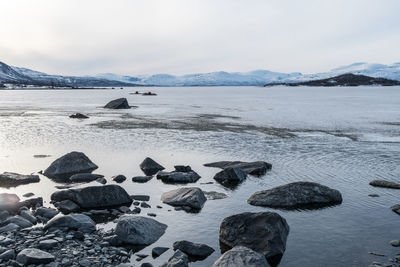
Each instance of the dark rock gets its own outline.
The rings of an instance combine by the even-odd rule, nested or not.
[[[157,175],[157,179],[161,179],[164,183],[191,183],[195,182],[201,178],[201,176],[197,174],[197,173],[193,171],[187,172],[179,172],[175,171],[169,172],[160,171]]]
[[[65,231],[72,230],[79,231],[85,233],[90,233],[95,231],[96,229],[96,225],[94,221],[89,217],[83,214],[68,214],[70,215],[65,215],[56,217],[52,219],[44,226],[44,230],[60,230]]]
[[[154,213],[147,213],[148,216],[152,217],[156,217],[157,215]]]
[[[174,250],[180,250],[186,254],[190,257],[192,257],[196,259],[205,259],[215,251],[212,247],[209,246],[204,244],[195,243],[188,241],[184,240],[182,241],[178,241],[174,242],[173,246]]]
[[[393,182],[384,180],[374,180],[369,183],[371,186],[380,187],[395,189],[400,189],[400,183]]]
[[[152,257],[155,258],[159,257],[161,255],[169,249],[170,248],[164,247],[154,247],[152,250]]]
[[[145,183],[149,181],[154,177],[152,176],[135,176],[137,177],[133,177],[132,180],[134,182],[141,183]]]
[[[69,189],[55,192],[51,195],[51,199],[58,202],[65,200],[70,200],[74,202],[81,208],[103,208],[126,205],[127,206],[131,206],[132,200],[126,191],[120,186],[113,184],[115,185],[94,186],[90,186],[82,188],[74,189]]]
[[[146,195],[131,195],[131,197],[130,195],[131,199],[141,201],[148,201],[150,200],[150,196]]]
[[[159,171],[166,169],[152,159],[148,157],[144,159],[144,160],[140,165],[141,170],[148,176],[154,175],[155,174]]]
[[[59,180],[68,181],[71,176],[78,173],[90,173],[99,167],[91,161],[84,153],[80,152],[71,152],[54,161],[44,172],[44,175],[51,178]]]
[[[48,240],[43,240],[39,242],[38,247],[39,249],[50,250],[48,249],[53,249],[57,246],[59,242],[53,239],[46,239]]]
[[[39,265],[37,264],[46,264],[54,261],[55,257],[51,254],[35,248],[26,248],[19,252],[16,258],[17,262],[22,264],[25,266],[33,264]]]
[[[76,212],[76,211],[80,210],[80,207],[74,202],[70,200],[64,200],[58,203],[57,202],[57,207],[61,212],[66,213]]]
[[[40,179],[38,175],[24,175],[16,173],[9,172],[5,172],[1,174],[0,175],[0,187],[6,187],[6,188],[19,186],[24,184],[35,183],[40,181]]]
[[[400,215],[400,205],[398,204],[394,205],[391,207],[391,209],[392,211]]]
[[[107,181],[104,177],[102,178],[98,178],[96,181],[99,183],[103,184],[103,185],[107,183]]]
[[[213,267],[227,267],[236,266],[257,267],[268,267],[269,265],[266,260],[266,259],[263,255],[243,246],[237,246],[226,252],[219,258],[217,260],[213,265]]]
[[[20,230],[20,227],[16,224],[14,223],[10,223],[2,227],[0,227],[0,233],[2,233],[15,232]]]
[[[30,197],[34,196],[34,193],[30,192],[25,194],[24,193],[23,197]]]
[[[38,197],[36,198],[30,198],[20,202],[19,205],[20,207],[35,208],[43,206],[43,199],[42,197]]]
[[[118,183],[120,183],[124,182],[127,178],[123,175],[119,175],[112,177],[112,180]]]
[[[390,243],[391,245],[395,247],[399,247],[400,245],[400,240],[392,240]]]
[[[204,166],[209,167],[214,167],[223,169],[230,168],[238,168],[245,172],[245,173],[257,176],[261,176],[265,174],[268,169],[269,171],[272,167],[273,166],[269,163],[260,161],[252,162],[230,161],[219,161],[221,162],[217,162],[204,164]]]
[[[20,229],[28,228],[33,226],[33,223],[32,223],[26,219],[18,215],[14,215],[16,216],[9,217],[0,224],[3,225],[7,225],[11,223],[18,225]]]
[[[189,265],[189,260],[187,255],[181,251],[179,250],[178,249],[168,261],[166,264],[162,265],[162,267],[188,267]]]
[[[228,167],[217,173],[214,177],[215,180],[224,185],[225,183],[226,185],[233,184],[237,184],[245,180],[247,176],[247,174],[239,168],[234,168]]]
[[[266,212],[254,213],[247,212],[238,214],[225,218],[221,224],[220,228],[219,237],[222,253],[236,246],[244,246],[264,255],[272,266],[278,265],[286,248],[286,242],[289,231],[289,227],[285,219],[278,214],[273,212]]]
[[[31,211],[27,210],[24,210],[20,211],[19,215],[25,219],[29,221],[33,224],[37,224],[37,220],[35,216],[33,215]]]
[[[133,215],[124,215],[118,220],[117,225],[115,229],[115,233],[121,241],[127,244],[136,245],[149,245],[153,243],[159,239],[165,232],[167,225],[161,223],[151,218]]]
[[[19,206],[20,200],[20,199],[16,194],[2,193],[0,195],[0,210],[4,210],[9,212],[13,212],[19,209],[20,205]]]
[[[379,195],[377,194],[370,194],[367,196],[374,197],[379,197]]]
[[[10,249],[6,251],[1,254],[0,257],[1,260],[6,261],[13,259],[14,259],[15,255],[15,253],[14,249]]]
[[[152,207],[148,204],[144,202],[143,202],[139,205],[143,208],[150,208]]]
[[[83,173],[77,173],[79,174],[75,174],[71,176],[70,176],[69,180],[72,182],[89,182],[94,181],[98,179],[103,178],[104,176],[99,174]]]
[[[130,109],[130,107],[126,98],[120,98],[111,101],[104,106],[104,108],[111,109]]]
[[[337,190],[335,190],[317,183],[309,182],[296,182],[262,191],[256,192],[249,198],[247,202],[252,205],[276,208],[292,209],[303,208],[311,209],[338,204],[342,203],[342,198],[341,193]]]
[[[89,117],[83,114],[79,113],[75,113],[71,115],[70,114],[69,118],[80,119],[88,119]]]
[[[200,188],[194,187],[189,187],[185,188],[179,188],[162,194],[161,199],[164,203],[177,207],[188,207],[194,210],[200,210],[203,206],[206,201],[206,197]]]
[[[152,267],[154,266],[150,263],[143,263],[139,266],[142,267]]]
[[[204,194],[208,200],[214,200],[223,199],[228,197],[229,196],[224,193],[213,191],[203,191]]]
[[[49,220],[58,214],[59,212],[58,210],[51,208],[43,207],[41,207],[37,209],[36,210],[34,213],[35,216],[39,216],[47,219],[48,220]]]
[[[175,165],[174,167],[176,172],[191,172],[192,170],[190,166],[179,165]]]

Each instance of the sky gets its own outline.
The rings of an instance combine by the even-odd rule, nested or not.
[[[364,62],[388,64],[400,61],[400,0],[167,0],[0,0],[0,61],[14,66],[25,67],[53,74],[74,75],[90,75],[102,73],[114,73],[126,75],[153,74],[158,73],[181,74],[220,71],[248,71],[260,69],[284,72],[297,72],[310,73],[327,71],[336,67],[357,62]]]

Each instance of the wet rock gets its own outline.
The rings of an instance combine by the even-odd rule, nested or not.
[[[104,106],[104,108],[111,109],[130,109],[130,107],[126,98],[120,98],[111,101]]]
[[[228,197],[229,196],[225,194],[225,193],[213,191],[203,191],[204,194],[208,200],[214,200],[223,199]]]
[[[399,247],[400,245],[400,240],[392,240],[390,243],[391,245],[395,247]]]
[[[173,255],[168,261],[168,262],[161,266],[164,267],[188,267],[189,265],[189,260],[187,255],[181,251],[179,250],[177,250]]]
[[[80,119],[88,119],[89,117],[83,114],[79,113],[73,113],[75,114],[71,114],[69,117],[69,118]]]
[[[19,209],[20,205],[19,206],[20,199],[16,194],[2,193],[0,195],[0,210],[4,210],[9,212],[13,212]]]
[[[72,230],[79,231],[85,233],[90,233],[96,230],[96,225],[94,221],[89,217],[83,214],[68,214],[70,215],[65,215],[53,218],[44,226],[44,230],[51,230],[49,231],[58,230],[65,231]]]
[[[118,183],[120,183],[124,182],[127,178],[123,175],[119,175],[112,177],[112,180]]]
[[[201,178],[201,176],[197,174],[197,173],[193,171],[187,172],[179,172],[175,171],[169,172],[160,171],[157,175],[157,179],[161,179],[164,183],[191,183],[195,182]]]
[[[374,197],[379,197],[379,195],[377,194],[370,194],[367,196]]]
[[[192,170],[190,166],[179,165],[175,165],[174,167],[176,172],[191,172]]]
[[[256,192],[249,198],[247,202],[252,205],[276,208],[293,209],[302,208],[306,208],[310,209],[339,204],[342,202],[342,197],[340,191],[312,182],[294,182],[267,190]]]
[[[379,180],[374,180],[369,183],[371,186],[387,188],[396,189],[400,189],[400,183],[392,182],[393,181]]]
[[[51,195],[51,199],[58,202],[65,200],[70,200],[74,202],[81,208],[103,208],[126,205],[124,206],[131,206],[132,200],[126,191],[121,186],[113,184],[115,185],[94,186],[90,186],[82,188],[74,189],[69,189],[55,192]]]
[[[133,183],[134,182],[141,183],[145,183],[149,181],[154,177],[152,176],[136,176],[132,178]]]
[[[7,261],[15,258],[15,253],[14,249],[10,249],[4,252],[0,255],[0,259],[4,261]]]
[[[70,200],[64,200],[62,201],[57,203],[57,207],[61,212],[66,213],[76,212],[76,211],[80,210],[80,207],[74,202]]]
[[[31,211],[27,210],[23,210],[21,211],[20,211],[19,215],[33,224],[37,224],[37,218],[33,215]]]
[[[34,196],[34,193],[30,192],[25,194],[24,193],[23,197],[30,197]]]
[[[80,173],[72,175],[69,179],[72,182],[89,182],[94,181],[98,179],[103,178],[104,176],[99,174],[83,173]]]
[[[170,248],[164,247],[154,247],[152,250],[152,257],[155,258],[159,257],[161,255],[169,249]]]
[[[240,169],[247,174],[250,174],[256,176],[261,176],[265,174],[268,169],[269,171],[272,167],[273,166],[269,163],[261,161],[252,162],[230,161],[218,161],[220,162],[216,162],[204,164],[204,166],[209,167],[214,167],[223,169],[230,168],[238,168]]]
[[[38,197],[36,198],[30,198],[20,202],[19,205],[19,207],[36,208],[43,206],[43,199],[42,197]]]
[[[18,225],[20,229],[28,228],[33,226],[33,223],[32,223],[24,218],[18,215],[17,215],[10,217],[5,220],[0,224],[5,225],[12,223]]]
[[[26,175],[15,173],[9,172],[5,172],[1,174],[0,175],[0,187],[6,187],[6,188],[19,186],[24,184],[35,183],[40,181],[40,179],[38,175]]]
[[[139,205],[143,208],[150,208],[152,207],[148,204],[144,202],[143,202]]]
[[[225,218],[221,224],[220,228],[219,237],[222,253],[236,246],[244,246],[264,255],[272,266],[278,265],[286,248],[286,242],[289,231],[289,227],[285,219],[278,214],[273,212],[266,212],[254,213],[247,212],[238,214]]]
[[[34,248],[26,248],[19,252],[16,258],[16,261],[21,264],[25,265],[36,264],[36,265],[41,264],[46,264],[51,262],[54,261],[55,257],[51,254],[41,250]]]
[[[117,225],[115,229],[115,233],[121,241],[127,244],[136,245],[149,245],[153,243],[159,239],[165,232],[167,225],[160,223],[153,219],[146,217],[130,215],[124,215],[118,220]]]
[[[132,195],[130,196],[133,200],[144,201],[148,201],[150,200],[150,196],[146,195]]]
[[[148,176],[151,176],[155,174],[159,171],[166,169],[152,159],[148,157],[144,159],[144,160],[140,165],[141,170]]]
[[[14,223],[10,223],[2,227],[0,227],[0,233],[2,233],[15,232],[20,230],[20,227],[16,224]]]
[[[152,217],[156,217],[157,215],[154,213],[147,213],[148,216]]]
[[[68,181],[71,176],[78,173],[90,173],[99,167],[91,161],[84,153],[80,152],[71,152],[54,161],[44,172],[44,175],[51,178],[59,180]]]
[[[213,248],[207,245],[198,243],[194,243],[189,241],[184,240],[182,241],[178,241],[174,242],[173,246],[174,250],[180,250],[189,256],[194,258],[197,259],[205,259],[215,251]]]
[[[215,180],[222,184],[236,184],[240,183],[246,179],[247,175],[247,173],[243,171],[239,168],[236,168],[228,167],[217,173],[214,177]]]
[[[41,207],[35,210],[34,214],[37,218],[39,216],[48,220],[49,220],[55,216],[59,213],[59,211],[53,208]]]
[[[179,207],[188,207],[194,210],[200,210],[203,206],[206,201],[206,197],[200,188],[194,187],[188,187],[186,188],[181,188],[170,191],[162,194],[161,198],[162,202],[163,202],[172,206]]]
[[[237,246],[226,252],[219,258],[217,260],[213,265],[213,267],[227,267],[236,266],[257,267],[268,267],[269,265],[266,260],[266,259],[263,255],[243,246]]]
[[[102,184],[103,184],[103,185],[107,183],[107,180],[103,177],[104,178],[99,178],[95,181]]]

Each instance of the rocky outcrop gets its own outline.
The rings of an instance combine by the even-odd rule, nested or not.
[[[164,193],[161,197],[161,201],[172,206],[179,207],[184,207],[190,210],[196,211],[201,210],[203,206],[206,201],[206,197],[201,189],[196,187],[189,187],[185,188],[181,188],[177,189]]]
[[[261,176],[265,174],[268,169],[269,171],[272,167],[273,166],[269,163],[261,161],[252,162],[230,161],[218,161],[220,162],[216,162],[204,164],[204,166],[209,167],[214,167],[223,169],[230,168],[238,168],[240,169],[247,174],[250,174],[256,176]]]
[[[393,181],[379,180],[374,180],[369,183],[371,186],[378,187],[388,188],[395,189],[400,189],[400,183],[392,182]]]
[[[111,109],[130,109],[130,107],[126,98],[120,98],[111,101],[104,106],[104,108]]]
[[[44,230],[54,231],[55,230],[67,231],[71,230],[78,231],[85,233],[90,233],[95,231],[96,229],[96,225],[94,221],[89,217],[83,214],[68,214],[70,215],[66,215],[58,216],[52,219],[44,226]]]
[[[0,187],[6,187],[6,188],[19,186],[20,185],[38,182],[40,181],[40,179],[38,175],[26,175],[15,173],[9,172],[5,172],[1,174],[0,175]]]
[[[72,182],[89,182],[94,181],[98,179],[103,178],[104,176],[99,174],[83,173],[77,173],[79,174],[75,174],[71,176],[70,176],[69,180]]]
[[[140,164],[140,168],[147,176],[151,176],[155,174],[159,171],[166,169],[152,159],[148,157],[144,159],[144,161]]]
[[[247,202],[252,205],[276,208],[291,209],[308,209],[319,208],[332,205],[339,204],[342,202],[342,197],[340,191],[312,182],[296,182],[262,191],[256,192],[249,198]]]
[[[254,213],[247,212],[239,214],[233,215],[224,219],[220,227],[219,237],[222,253],[236,246],[244,246],[264,255],[270,264],[274,266],[279,263],[286,248],[286,242],[289,231],[289,227],[285,219],[278,214],[273,212],[266,212]]]
[[[55,261],[55,257],[51,254],[41,250],[34,248],[26,248],[19,252],[16,258],[17,262],[26,266],[34,264],[34,265],[45,264]]]
[[[243,246],[236,246],[219,257],[213,265],[213,267],[227,267],[236,266],[257,267],[268,267],[269,265],[266,259],[263,255]]]
[[[195,182],[201,178],[197,173],[193,171],[185,172],[181,172],[175,171],[169,172],[159,171],[157,175],[157,179],[161,179],[164,183],[191,183]]]
[[[206,258],[212,254],[215,250],[211,247],[207,245],[198,243],[194,243],[189,241],[184,240],[182,241],[178,241],[174,242],[173,246],[174,250],[179,250],[183,252],[188,255],[188,256],[197,260],[201,260]]]

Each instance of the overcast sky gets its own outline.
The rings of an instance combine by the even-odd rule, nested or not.
[[[400,61],[400,0],[139,0],[0,0],[0,60],[11,65],[26,67],[54,74],[64,74],[81,75],[103,73],[115,73],[132,75],[162,73],[178,74],[219,71],[247,71],[259,69],[287,72],[320,72],[356,62],[371,62],[388,64]]]

